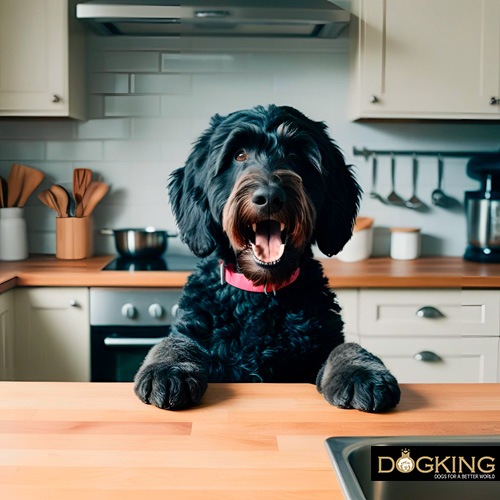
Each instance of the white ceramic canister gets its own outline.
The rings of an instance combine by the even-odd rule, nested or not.
[[[347,262],[355,262],[368,259],[371,256],[373,244],[373,226],[374,219],[367,217],[358,217],[355,224],[352,237],[346,244],[342,250],[336,256],[340,261]]]
[[[24,218],[24,208],[15,207],[9,208],[0,208],[0,261],[13,261],[28,259],[28,239],[26,222]]]
[[[390,255],[392,259],[399,260],[412,260],[420,257],[421,249],[421,237],[419,228],[391,228],[391,242]]]

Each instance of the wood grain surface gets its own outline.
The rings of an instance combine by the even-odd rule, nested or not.
[[[330,436],[460,435],[486,435],[500,433],[500,392],[498,384],[452,384],[402,385],[402,402],[396,410],[383,414],[368,414],[353,410],[341,410],[331,406],[308,384],[210,384],[201,406],[186,411],[170,412],[143,405],[134,395],[131,384],[0,382],[0,498],[20,500],[157,499],[203,500],[343,499],[342,494],[323,442]]]
[[[343,263],[335,259],[320,259],[332,288],[458,288],[462,287],[479,288],[500,288],[500,264],[478,264],[465,261],[457,257],[434,257],[418,259],[413,261],[396,261],[389,258],[376,258],[354,263]],[[56,260],[54,256],[32,256],[27,261],[13,262],[0,262],[0,287],[7,288],[16,286],[64,286],[183,287],[190,272],[141,271],[131,272],[101,270],[115,257],[111,256],[101,256],[83,260],[69,261]]]

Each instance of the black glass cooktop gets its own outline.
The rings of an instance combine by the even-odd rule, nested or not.
[[[118,257],[103,268],[103,271],[127,271],[131,272],[136,271],[190,271],[194,270],[199,259],[193,256],[189,255],[167,254],[160,258],[152,259],[148,258],[140,259],[136,258]]]

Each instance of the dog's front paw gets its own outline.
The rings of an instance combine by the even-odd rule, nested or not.
[[[355,344],[344,344],[333,351],[318,375],[317,384],[318,389],[329,403],[341,408],[362,410],[368,412],[381,412],[396,406],[400,400],[400,389],[396,379],[385,367],[380,359]]]
[[[144,403],[153,405],[163,409],[176,410],[190,407],[198,404],[207,388],[207,377],[205,371],[201,369],[196,365],[192,363],[182,363],[172,366],[165,363],[151,363],[141,367],[135,377],[135,383],[134,390],[136,394]]]

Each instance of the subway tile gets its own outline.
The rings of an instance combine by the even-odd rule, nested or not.
[[[70,160],[74,161],[83,160],[93,161],[94,160],[102,160],[102,143],[99,141],[63,141],[59,142],[47,142],[47,160]]]
[[[3,118],[0,122],[0,139],[45,139],[62,140],[74,138],[74,122],[66,119],[54,119],[48,120],[42,119],[36,120]]]
[[[123,94],[129,92],[129,74],[97,73],[91,73],[89,76],[89,92],[99,94],[99,93],[108,94]]]
[[[14,141],[0,140],[0,159],[16,161],[35,160],[43,159],[45,154],[44,142],[34,141]]]
[[[103,119],[91,120],[78,124],[78,137],[81,139],[125,139],[129,137],[129,131],[130,125],[128,119],[113,118]]]
[[[192,141],[186,139],[182,141],[170,141],[162,143],[162,158],[168,161],[173,162],[179,162],[180,166],[187,159],[192,148]]]
[[[105,116],[128,116],[132,117],[149,116],[160,116],[160,96],[105,96]]]
[[[134,142],[112,141],[106,141],[104,144],[104,156],[105,160],[114,161],[151,161],[158,160],[161,156],[161,147],[159,143],[147,141]],[[148,173],[143,172],[145,176]]]
[[[87,115],[89,119],[98,118],[102,118],[104,115],[104,97],[101,95],[88,95],[87,100]]]
[[[168,53],[162,53],[162,72],[189,73],[225,73],[240,72],[244,71],[247,66],[247,54],[207,54],[185,53],[180,54]]]
[[[191,79],[189,75],[164,75],[138,74],[131,76],[131,92],[136,93],[167,94],[188,94],[191,90]]]
[[[117,71],[141,71],[154,72],[159,70],[160,55],[156,52],[134,52],[104,52],[102,56],[102,71]]]
[[[172,140],[183,139],[190,136],[191,126],[191,120],[184,118],[132,118],[132,136],[134,139],[149,140]]]
[[[98,53],[104,51],[121,51],[125,50],[136,51],[142,51],[146,50],[153,51],[177,51],[186,46],[186,40],[179,36],[157,37],[150,36],[116,37],[105,37],[89,33],[88,40],[90,51]]]

